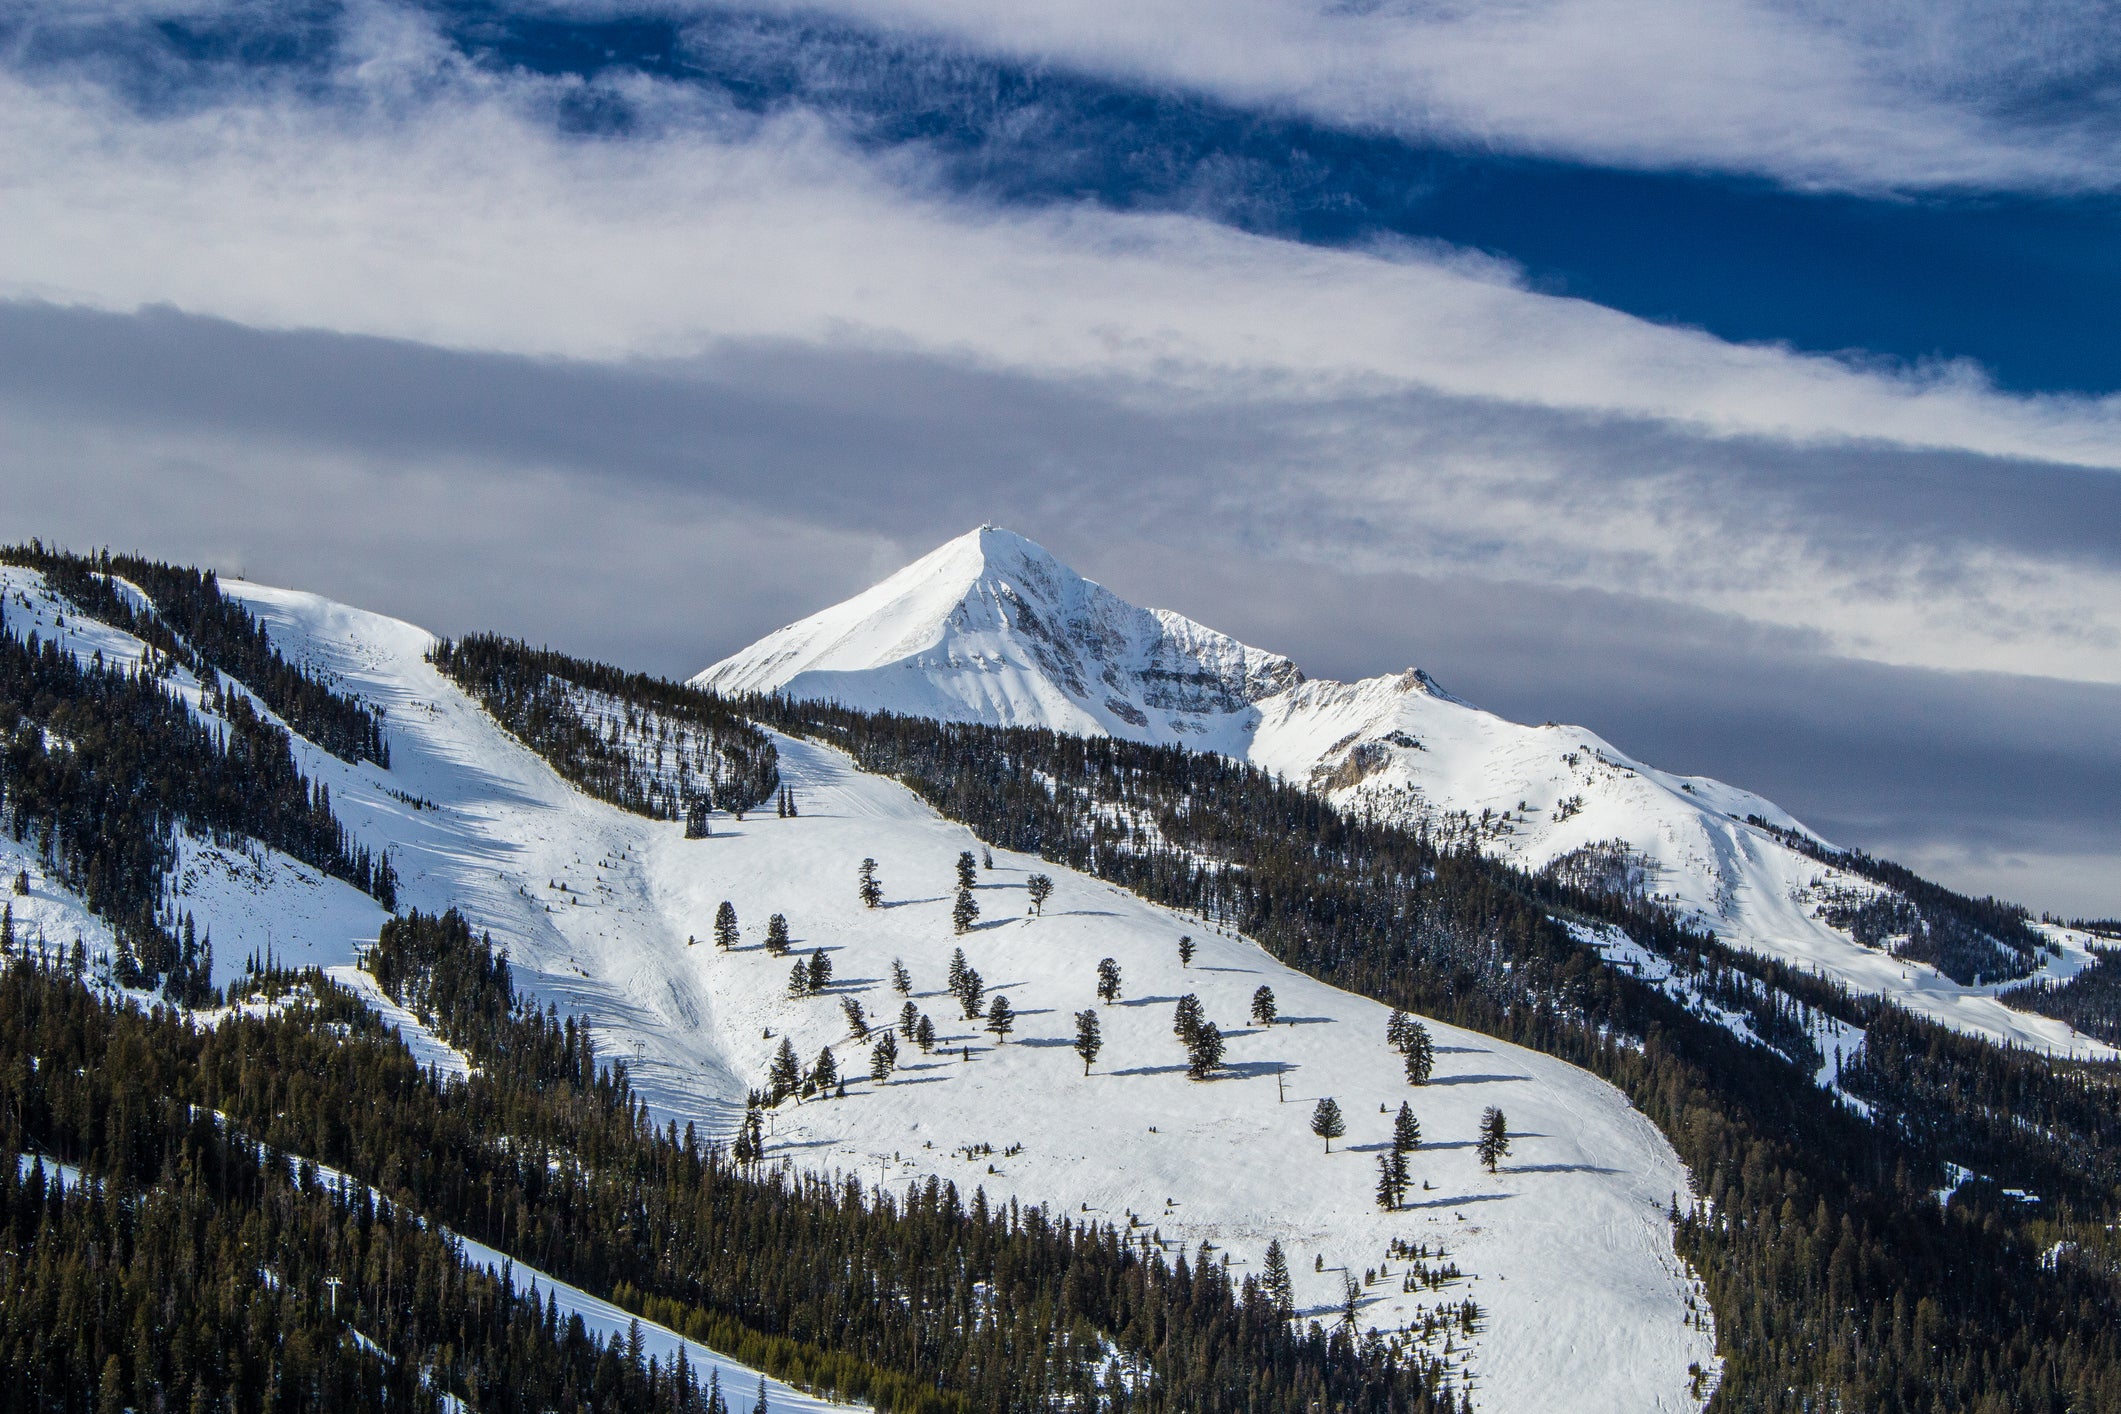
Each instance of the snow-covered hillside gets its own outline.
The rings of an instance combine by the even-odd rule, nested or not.
[[[1352,1274],[1369,1328],[1426,1331],[1483,1411],[1628,1411],[1697,1408],[1690,1367],[1714,1370],[1700,1294],[1675,1258],[1665,1211],[1688,1177],[1663,1138],[1607,1084],[1556,1060],[1439,1024],[1435,1081],[1408,1087],[1379,1007],[1284,969],[1257,947],[1068,871],[1004,853],[978,875],[979,926],[960,939],[948,918],[955,859],[978,842],[894,783],[858,772],[836,751],[782,738],[782,770],[801,814],[716,817],[710,839],[605,805],[574,790],[423,659],[432,637],[415,627],[299,593],[224,582],[265,623],[281,650],[386,711],[393,766],[353,765],[297,742],[304,770],[330,787],[334,809],[362,842],[393,853],[403,907],[459,907],[507,949],[522,987],[588,1018],[604,1053],[625,1057],[657,1112],[727,1136],[784,1037],[810,1062],[829,1044],[848,1078],[847,1095],[777,1109],[769,1157],[899,1184],[935,1174],[987,1193],[1097,1217],[1252,1271],[1272,1238],[1289,1250],[1299,1306],[1328,1320]],[[270,931],[276,950],[343,966],[361,933],[353,914],[276,912],[286,870],[270,859],[267,883],[232,859],[226,877],[204,867],[186,905],[213,934],[223,977]],[[890,986],[894,959],[910,970],[914,1004],[940,1032],[934,1055],[904,1045],[898,1070],[881,1086],[868,1079],[869,1048],[851,1041],[845,999],[887,1025],[904,1001]],[[1407,1209],[1382,1213],[1372,1199],[1377,1163],[1399,1103],[1410,1100],[1424,1132]],[[1227,1074],[1206,1084],[1189,1081],[1171,1023],[1176,999],[1192,992],[1229,1039]],[[1019,1018],[1004,1043],[964,1021],[943,980],[957,946]],[[1101,1012],[1106,1046],[1088,1077],[1068,1044],[1105,956],[1122,967],[1123,994]],[[834,976],[825,995],[789,995],[789,962],[764,950],[764,923],[784,912],[798,954],[823,949]],[[1514,1147],[1493,1176],[1478,1165],[1472,1144],[1485,1106],[1507,1112]],[[1328,1155],[1308,1127],[1314,1101],[1336,1096],[1349,1130]],[[743,937],[726,953],[709,940],[721,901],[735,904]],[[864,908],[854,885],[862,858],[878,860],[885,905]],[[1027,916],[1025,880],[1036,869],[1057,881],[1042,917]],[[1247,1023],[1254,990],[1275,992],[1280,1024]],[[1176,942],[1190,933],[1199,950],[1185,967]],[[1470,1333],[1459,1321],[1469,1299],[1479,1311]]]
[[[1783,960],[1975,1035],[2063,1054],[2112,1058],[2117,1052],[2056,1020],[2010,1009],[1994,998],[2005,977],[1962,983],[1928,965],[1861,942],[1822,914],[1885,893],[1880,885],[1793,848],[1774,832],[1818,838],[1769,800],[1712,779],[1668,774],[1636,761],[1584,727],[1518,724],[1452,696],[1420,670],[1346,683],[1307,679],[1293,664],[1162,611],[1135,609],[1019,535],[985,526],[945,545],[873,589],[778,632],[701,673],[694,681],[726,692],[763,691],[951,720],[1028,725],[1222,751],[1320,791],[1343,807],[1426,827],[1533,870],[1552,868],[1642,890],[1735,945]],[[1164,682],[1223,684],[1175,708],[1145,694]],[[2041,958],[2039,977],[2063,976],[2084,962],[2068,949]]]

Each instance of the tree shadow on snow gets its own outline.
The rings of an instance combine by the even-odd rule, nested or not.
[[[1027,1037],[1018,1039],[1014,1044],[1035,1049],[1068,1047],[1073,1045],[1073,1040],[1056,1037]]]
[[[1487,1083],[1520,1082],[1530,1081],[1530,1077],[1522,1075],[1494,1074],[1474,1074],[1432,1078],[1426,1083],[1432,1087],[1438,1087]]]
[[[1603,1175],[1617,1174],[1619,1170],[1609,1167],[1587,1164],[1558,1164],[1504,1165],[1500,1172],[1513,1174],[1558,1173],[1587,1173]]]
[[[941,896],[927,898],[887,900],[880,903],[879,908],[888,910],[909,906],[934,903],[939,903],[946,900]]]
[[[1234,1062],[1225,1063],[1222,1073],[1235,1080],[1293,1072],[1294,1066],[1286,1062],[1274,1060]]]
[[[1516,1196],[1512,1194],[1492,1193],[1448,1197],[1404,1204],[1403,1210],[1422,1210],[1460,1207],[1490,1201],[1501,1201]]]
[[[1171,1064],[1173,1065],[1136,1067],[1118,1070],[1107,1070],[1106,1075],[1118,1076],[1182,1074],[1188,1069],[1184,1064]]]

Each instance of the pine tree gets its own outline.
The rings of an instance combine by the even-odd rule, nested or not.
[[[776,1105],[800,1086],[802,1077],[800,1062],[790,1039],[784,1036],[768,1075],[770,1102]]]
[[[1094,1008],[1075,1013],[1076,1033],[1074,1049],[1085,1065],[1085,1076],[1089,1075],[1095,1059],[1102,1048],[1099,1019]]]
[[[1492,1174],[1496,1171],[1499,1160],[1509,1152],[1510,1144],[1504,1112],[1497,1107],[1488,1106],[1483,1114],[1477,1152],[1480,1161]]]
[[[767,1395],[765,1377],[762,1372],[759,1378],[755,1405],[752,1414],[768,1414]]]
[[[1332,1140],[1345,1134],[1345,1122],[1340,1108],[1331,1096],[1320,1098],[1315,1107],[1310,1122],[1311,1132],[1325,1141],[1325,1151],[1329,1153]]]
[[[998,1045],[1004,1043],[1007,1035],[1014,1028],[1014,1014],[1005,995],[996,993],[987,1012],[986,1030],[995,1035]]]
[[[790,996],[795,997],[808,996],[812,990],[810,969],[804,960],[798,959],[793,965],[787,989]]]
[[[1395,1188],[1392,1174],[1391,1153],[1377,1155],[1379,1174],[1374,1191],[1375,1202],[1384,1211],[1395,1211],[1399,1205],[1399,1196]]]
[[[1054,882],[1050,876],[1042,873],[1030,875],[1026,882],[1026,887],[1033,914],[1042,916],[1043,906],[1052,894]]]
[[[887,1031],[882,1033],[872,1049],[870,1072],[872,1080],[878,1084],[884,1083],[895,1066],[898,1054],[897,1039],[893,1033]]]
[[[899,1017],[898,1030],[905,1040],[912,1042],[919,1017],[917,1005],[909,1000],[902,1007]]]
[[[1184,935],[1179,939],[1177,951],[1183,967],[1189,967],[1195,952],[1194,941],[1190,935]]]
[[[1277,1239],[1271,1239],[1264,1258],[1264,1272],[1260,1287],[1278,1318],[1285,1320],[1294,1314],[1293,1283],[1285,1255]]]
[[[823,948],[814,949],[808,963],[808,978],[810,991],[815,992],[822,991],[829,985],[832,974],[832,965]]]
[[[1417,1150],[1421,1142],[1420,1126],[1408,1103],[1403,1102],[1395,1119],[1392,1144],[1395,1151],[1404,1154]]]
[[[903,996],[911,993],[913,985],[910,973],[899,959],[894,958],[891,965],[892,988]]]
[[[883,889],[877,877],[877,862],[872,858],[864,858],[860,863],[858,877],[858,896],[865,906],[872,909],[880,907],[883,900]]]
[[[984,995],[984,982],[977,970],[967,967],[959,988],[958,995],[965,1020],[975,1020],[981,1015]]]
[[[991,871],[995,868],[994,860],[990,849],[983,846],[981,853],[981,864],[983,869]]]
[[[935,1029],[931,1019],[924,1013],[920,1018],[915,1031],[915,1040],[924,1054],[932,1053],[936,1042]]]
[[[1396,1007],[1390,1013],[1386,1026],[1386,1036],[1388,1044],[1394,1049],[1404,1051],[1406,1046],[1407,1029],[1412,1019],[1402,1010]]]
[[[1202,1019],[1197,1025],[1187,1042],[1189,1079],[1205,1082],[1221,1066],[1225,1045],[1221,1032],[1212,1022]]]
[[[843,1011],[849,1026],[850,1033],[856,1041],[866,1040],[871,1032],[861,1001],[855,996],[844,996],[842,1000]]]
[[[1411,1182],[1410,1171],[1405,1153],[1395,1149],[1386,1155],[1393,1188],[1394,1207],[1402,1206]]]
[[[713,929],[716,946],[726,950],[735,947],[739,939],[739,929],[736,911],[732,903],[725,900],[718,906]]]
[[[1352,1334],[1358,1326],[1358,1317],[1361,1301],[1361,1285],[1352,1272],[1345,1272],[1343,1278],[1343,1298],[1340,1324],[1342,1328]]]
[[[1097,966],[1097,994],[1100,1000],[1109,1005],[1119,996],[1121,989],[1121,970],[1115,959],[1107,957],[1100,960]]]
[[[1252,1020],[1264,1026],[1272,1027],[1277,1015],[1277,1003],[1271,987],[1262,984],[1254,993],[1251,1005],[1251,1014]]]
[[[947,988],[953,996],[961,990],[963,980],[969,968],[968,960],[962,946],[954,950],[946,973]]]
[[[835,1056],[830,1046],[822,1048],[812,1070],[810,1079],[821,1091],[838,1083],[839,1075]]]
[[[976,886],[977,872],[974,856],[970,850],[964,850],[958,856],[956,867],[957,887],[961,890],[970,890]]]
[[[1196,994],[1187,994],[1179,999],[1174,1009],[1173,1033],[1189,1046],[1194,1034],[1203,1022],[1203,1008]]]
[[[788,818],[799,818],[799,812],[796,798],[793,793],[792,787],[787,787],[786,792],[786,813]]]
[[[1409,1019],[1404,1042],[1406,1072],[1409,1083],[1416,1086],[1425,1085],[1431,1076],[1434,1060],[1433,1045],[1429,1031],[1421,1022]]]
[[[968,885],[958,890],[953,906],[951,915],[954,932],[960,935],[969,932],[979,916],[979,905]]]
[[[769,919],[766,935],[765,944],[770,955],[778,957],[787,955],[790,945],[790,936],[787,921],[784,914],[774,913]]]

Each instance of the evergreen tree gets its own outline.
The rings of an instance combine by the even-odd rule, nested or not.
[[[1037,873],[1029,876],[1026,882],[1026,887],[1032,913],[1041,917],[1044,905],[1051,895],[1054,887],[1054,881],[1048,874]]]
[[[829,985],[832,974],[832,965],[823,948],[819,947],[813,951],[808,963],[808,979],[810,992],[822,991]]]
[[[1007,1035],[1014,1028],[1014,1013],[1005,995],[997,993],[993,998],[987,1014],[986,1029],[995,1036],[998,1045],[1004,1043]]]
[[[1496,1171],[1499,1160],[1509,1152],[1510,1146],[1506,1117],[1500,1107],[1488,1106],[1483,1114],[1477,1152],[1480,1161],[1492,1174]]]
[[[766,948],[771,956],[786,956],[790,946],[790,936],[787,921],[784,914],[776,913],[769,918],[765,941]]]
[[[1179,940],[1177,947],[1178,954],[1183,967],[1189,967],[1195,952],[1194,941],[1190,935],[1184,935]]]
[[[768,1414],[767,1394],[765,1378],[762,1372],[759,1378],[755,1403],[752,1414]]]
[[[739,939],[739,929],[736,911],[732,902],[725,900],[718,907],[715,918],[713,932],[717,947],[725,950],[735,948]]]
[[[960,983],[958,994],[965,1020],[976,1020],[981,1016],[984,993],[984,983],[978,971],[968,966]]]
[[[887,1031],[880,1033],[872,1050],[870,1073],[872,1080],[879,1084],[884,1083],[896,1065],[898,1052],[897,1038],[893,1033]]]
[[[858,895],[864,906],[873,909],[881,906],[883,899],[883,888],[877,877],[877,862],[872,858],[864,858],[860,863],[858,875]]]
[[[791,787],[786,790],[786,813],[788,818],[795,818],[799,817],[799,812],[796,798]]]
[[[1343,1274],[1343,1299],[1341,1310],[1340,1328],[1352,1335],[1358,1325],[1358,1314],[1360,1310],[1362,1287],[1351,1271]]]
[[[980,914],[978,903],[969,886],[959,888],[954,902],[951,915],[954,932],[961,935],[970,931]]]
[[[1408,1019],[1404,1042],[1406,1076],[1410,1084],[1418,1086],[1427,1084],[1433,1070],[1434,1054],[1432,1039],[1426,1026],[1416,1020]]]
[[[1264,1261],[1264,1273],[1261,1283],[1261,1289],[1278,1318],[1286,1320],[1294,1313],[1293,1283],[1284,1252],[1277,1239],[1270,1239]]]
[[[1394,1049],[1404,1051],[1411,1018],[1400,1008],[1394,1007],[1389,1015],[1386,1027],[1386,1036],[1388,1044]]]
[[[1401,1153],[1411,1153],[1419,1148],[1421,1141],[1420,1126],[1408,1103],[1403,1102],[1395,1119],[1392,1144],[1394,1151]]]
[[[1256,989],[1251,1002],[1251,1019],[1263,1026],[1271,1027],[1277,1017],[1277,1002],[1270,986],[1262,985]]]
[[[1097,994],[1100,1000],[1109,1005],[1119,996],[1121,989],[1121,970],[1115,959],[1106,956],[1097,965]]]
[[[1089,1075],[1095,1059],[1102,1048],[1099,1019],[1094,1008],[1075,1013],[1076,1032],[1074,1049],[1085,1065],[1085,1076]]]
[[[914,1039],[924,1054],[932,1053],[936,1042],[936,1033],[931,1019],[924,1013],[920,1018],[916,1027]]]
[[[852,1037],[858,1041],[866,1040],[871,1032],[861,1001],[856,996],[844,996],[842,1000],[842,1006]]]
[[[993,870],[995,866],[991,849],[983,846],[981,853],[981,860],[982,868],[989,871]]]
[[[962,891],[970,890],[976,886],[977,872],[974,857],[970,849],[960,852],[956,864],[957,888]]]
[[[891,965],[892,988],[903,996],[910,995],[913,985],[910,973],[899,959],[894,958]]]
[[[1381,1210],[1394,1211],[1399,1207],[1400,1197],[1393,1180],[1391,1159],[1393,1155],[1389,1153],[1382,1153],[1377,1156],[1379,1173],[1374,1192],[1375,1201]]]
[[[781,1045],[769,1070],[768,1080],[770,1103],[777,1104],[799,1088],[802,1078],[801,1065],[790,1038],[783,1036]]]
[[[1221,1066],[1225,1048],[1224,1037],[1213,1023],[1202,1018],[1187,1041],[1189,1078],[1196,1081],[1206,1081]]]
[[[822,1091],[834,1085],[840,1080],[836,1059],[830,1045],[822,1048],[811,1072],[810,1080]]]
[[[968,958],[960,946],[954,950],[946,973],[947,989],[953,996],[961,990],[964,978],[969,968]]]
[[[1189,993],[1179,999],[1174,1009],[1173,1032],[1183,1042],[1190,1045],[1192,1037],[1202,1024],[1204,1015],[1202,1006],[1197,996]]]
[[[1310,1122],[1311,1132],[1325,1141],[1325,1151],[1329,1153],[1332,1140],[1345,1134],[1345,1122],[1340,1108],[1331,1096],[1320,1098],[1315,1106]]]
[[[793,997],[804,997],[810,995],[812,988],[810,968],[804,960],[798,959],[793,965],[787,988],[788,994]]]
[[[899,1017],[898,1030],[905,1040],[912,1041],[919,1018],[919,1012],[916,1004],[909,1000],[902,1006]]]

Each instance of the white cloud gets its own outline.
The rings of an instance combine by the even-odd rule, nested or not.
[[[1281,555],[1620,590],[1820,633],[1840,650],[1900,663],[2121,681],[2121,588],[2110,562],[2007,545],[1963,551],[1872,534],[1859,554],[1835,548],[1834,511],[1816,495],[1794,510],[1773,494],[1771,469],[1736,487],[1701,468],[1772,461],[1744,448],[1900,447],[2121,469],[2121,400],[2003,396],[1961,367],[1898,376],[1669,328],[1518,287],[1506,269],[1420,249],[1336,252],[1248,236],[1203,220],[1074,209],[1005,213],[920,194],[919,173],[874,171],[798,116],[734,138],[676,121],[652,139],[566,140],[539,116],[554,87],[455,75],[386,25],[371,48],[389,70],[389,105],[312,108],[261,98],[175,119],[144,120],[90,91],[0,79],[0,294],[123,311],[160,302],[266,329],[316,328],[538,357],[624,364],[767,344],[891,353],[1095,390],[1147,419],[1252,416],[1271,432],[1250,461],[1224,453],[1185,470],[1204,515]],[[1664,428],[1626,468],[1592,458],[1603,422]],[[781,408],[830,402],[817,389],[772,389]]]
[[[2113,8],[2097,1],[1847,5],[1753,0],[1085,0],[1050,6],[979,0],[822,0],[860,24],[895,23],[990,51],[1204,91],[1244,104],[1288,107],[1327,120],[1421,137],[1632,167],[1702,169],[1762,175],[1798,186],[1888,192],[1943,187],[2108,191],[2121,184],[2120,125],[2097,91],[2117,63]],[[778,0],[792,9],[813,9],[817,0]]]

